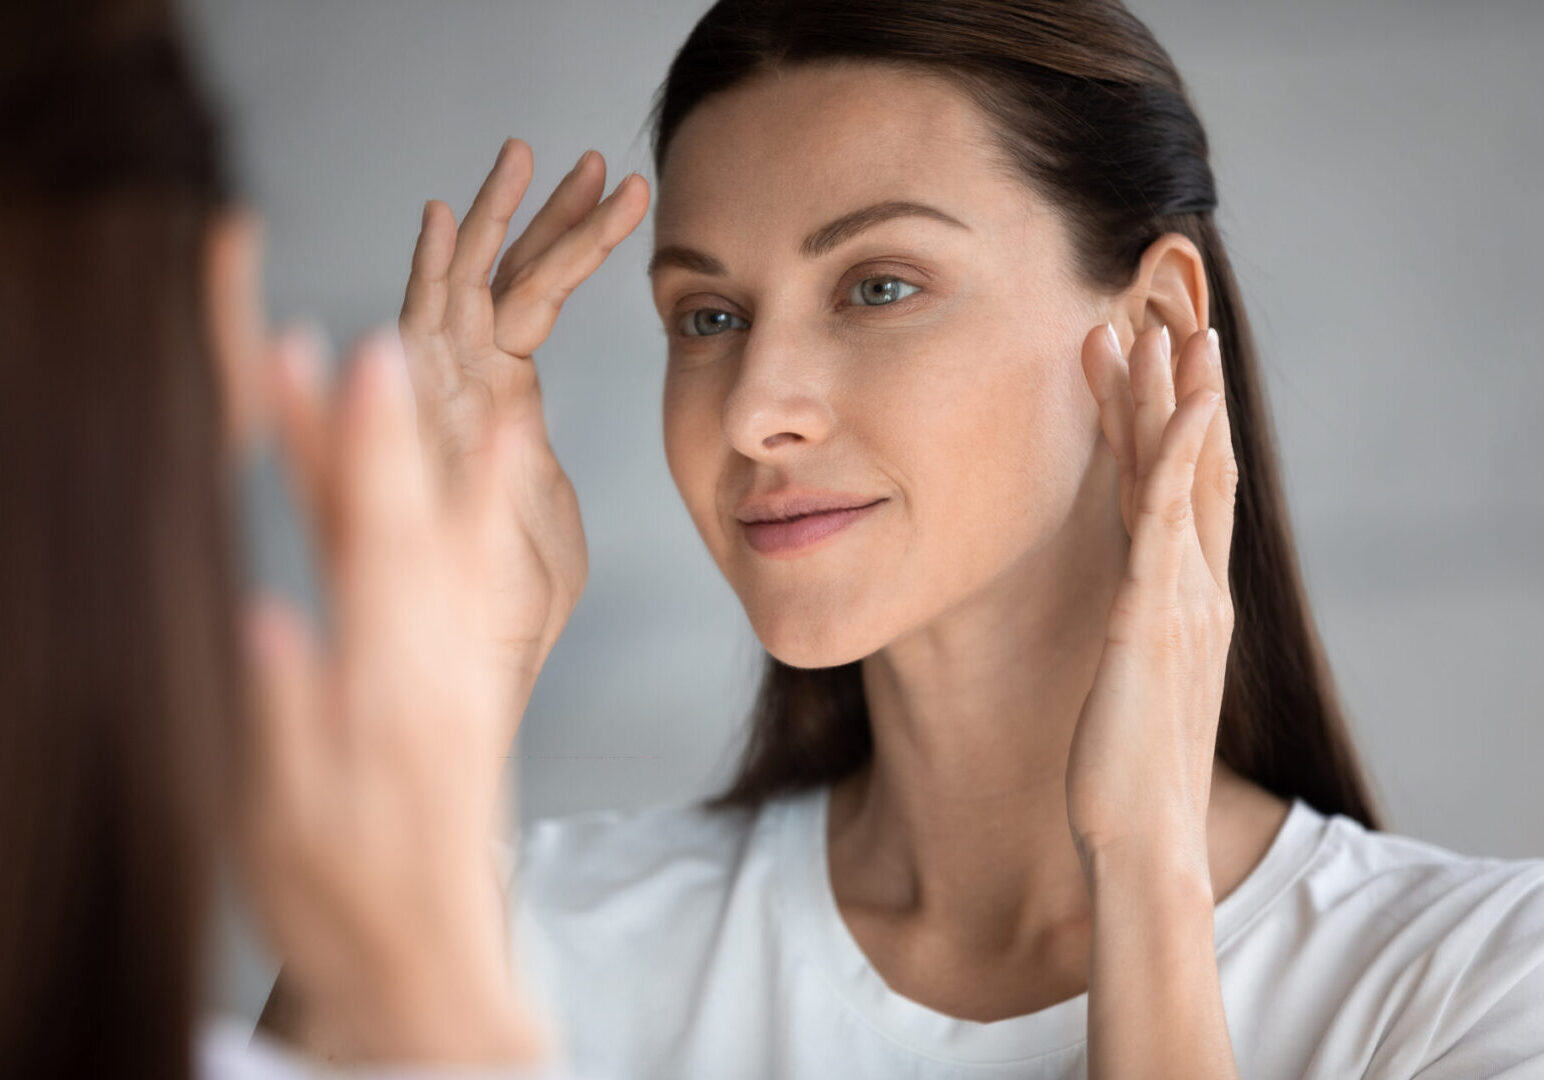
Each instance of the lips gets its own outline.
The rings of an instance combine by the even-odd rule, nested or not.
[[[736,509],[735,517],[745,523],[754,523],[786,521],[813,514],[864,507],[883,500],[852,494],[806,489],[785,489],[745,499]]]
[[[886,500],[882,499],[863,505],[802,514],[783,520],[772,520],[761,522],[744,522],[743,526],[749,545],[760,554],[783,557],[801,554],[823,540],[870,514]]]

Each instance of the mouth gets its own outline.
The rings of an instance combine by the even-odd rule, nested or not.
[[[837,533],[869,514],[886,500],[880,499],[864,505],[802,514],[784,519],[759,522],[741,522],[747,541],[754,550],[763,555],[786,557],[801,555],[814,548],[816,544]]]

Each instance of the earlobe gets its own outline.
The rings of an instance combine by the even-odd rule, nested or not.
[[[237,207],[217,212],[210,220],[205,240],[204,277],[205,316],[209,351],[220,390],[228,453],[237,460],[250,451],[260,432],[265,411],[261,359],[266,329],[262,298],[261,223],[254,213]]]

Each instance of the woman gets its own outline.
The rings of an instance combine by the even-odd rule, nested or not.
[[[1206,137],[1167,54],[1116,0],[854,0],[842,4],[723,0],[705,14],[671,65],[654,114],[658,195],[651,285],[670,342],[664,389],[665,455],[686,507],[770,655],[744,759],[732,785],[707,803],[535,822],[523,837],[521,953],[551,995],[575,1063],[625,1076],[1456,1077],[1544,1074],[1544,861],[1476,859],[1382,832],[1346,730],[1296,567],[1249,328],[1219,235]],[[521,671],[537,671],[583,580],[578,516],[539,437],[529,318],[561,297],[562,230],[598,204],[600,168],[582,159],[486,284],[532,166],[522,145],[503,153],[460,229],[440,203],[427,212],[401,323],[416,376],[423,429],[456,454],[483,438],[469,402],[495,400],[529,417],[531,460],[563,497],[522,508],[531,530],[505,570],[536,603],[503,629]]]
[[[229,190],[218,126],[198,90],[169,7],[154,0],[85,0],[76,4],[8,5],[0,19],[0,532],[0,1072],[4,1077],[301,1077],[307,1062],[219,1025],[197,1030],[198,959],[216,853],[234,852],[301,999],[327,1016],[326,1036],[356,1064],[413,1068],[485,1066],[495,1076],[559,1077],[533,1004],[511,970],[490,831],[516,681],[487,649],[498,596],[487,589],[514,444],[499,437],[447,487],[423,470],[403,355],[394,334],[363,341],[335,400],[321,386],[316,347],[295,336],[269,346],[261,320],[256,229]],[[265,396],[277,416],[299,489],[317,525],[333,631],[324,647],[285,604],[262,600],[250,614],[250,668],[242,667],[228,497],[236,458],[263,425]]]

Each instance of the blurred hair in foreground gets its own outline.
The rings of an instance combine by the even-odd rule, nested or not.
[[[238,733],[232,565],[220,396],[206,333],[204,265],[209,223],[229,198],[217,125],[194,77],[171,5],[159,0],[63,0],[5,6],[0,22],[0,513],[0,866],[0,1076],[188,1076],[199,939],[213,834],[221,827],[235,775],[228,770]]]

